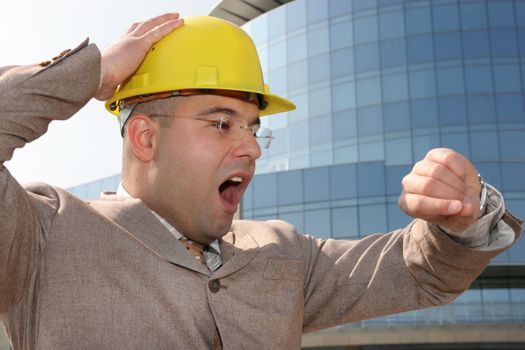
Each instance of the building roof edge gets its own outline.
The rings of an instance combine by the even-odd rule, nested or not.
[[[210,10],[209,15],[224,19],[232,22],[240,26],[269,11],[295,0],[218,0],[214,7]]]

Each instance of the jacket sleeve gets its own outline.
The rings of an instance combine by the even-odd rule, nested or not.
[[[3,163],[11,159],[15,150],[36,139],[45,133],[51,121],[67,119],[87,103],[97,90],[100,78],[100,54],[95,45],[88,45],[87,40],[77,48],[61,55],[50,62],[35,65],[0,68],[0,315],[6,313],[23,298],[42,251],[45,246],[45,234],[59,205],[57,198],[49,188],[39,193],[24,189],[11,175]]]
[[[416,219],[405,228],[386,234],[371,235],[357,241],[331,240],[321,240],[309,236],[303,248],[306,253],[308,263],[305,284],[305,305],[303,325],[303,332],[309,332],[359,320],[372,318],[405,311],[440,305],[449,302],[461,294],[485,268],[491,259],[509,246],[484,251],[469,248],[456,242],[434,225],[422,220]],[[521,231],[521,221],[506,212],[502,219],[497,225],[496,230],[509,230],[510,235],[517,239]]]

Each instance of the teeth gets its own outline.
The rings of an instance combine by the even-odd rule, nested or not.
[[[232,177],[230,180],[230,181],[235,182],[242,183],[243,181],[244,180],[240,177],[236,176],[237,177]]]

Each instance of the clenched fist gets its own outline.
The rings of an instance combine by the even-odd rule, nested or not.
[[[458,153],[450,149],[440,148],[429,151],[423,160],[415,164],[411,172],[403,178],[402,183],[403,190],[399,199],[399,207],[411,217],[420,218],[458,233],[463,231],[480,216],[480,197],[481,187],[477,172],[471,162]]]

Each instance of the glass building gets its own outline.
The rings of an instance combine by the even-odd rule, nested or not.
[[[121,181],[121,173],[116,175],[112,176],[88,183],[69,188],[68,189],[69,192],[80,198],[88,200],[94,200],[99,198],[102,192],[116,192]]]
[[[297,104],[297,110],[277,116],[262,119],[264,125],[274,130],[275,141],[258,162],[257,174],[246,193],[240,213],[242,218],[260,220],[281,218],[295,225],[299,231],[322,237],[357,239],[376,232],[386,232],[406,225],[411,219],[401,212],[397,204],[402,178],[432,147],[451,147],[472,160],[485,179],[504,193],[507,207],[520,217],[525,218],[525,0],[294,0],[222,0],[210,13],[239,24],[253,37],[257,46],[266,80],[273,92],[288,98]],[[498,257],[463,295],[449,305],[349,324],[305,336],[302,341],[305,349],[525,349],[525,240],[521,239],[508,251]],[[81,198],[96,199],[102,191],[115,191],[121,175],[111,177],[69,189]]]
[[[295,0],[260,14],[235,4],[241,1],[224,0],[211,13],[242,25],[257,44],[266,80],[274,93],[285,96],[297,104],[297,110],[279,116],[263,118],[263,124],[274,130],[275,141],[259,162],[257,173],[245,196],[242,207],[242,218],[261,220],[277,217],[290,222],[300,231],[322,237],[357,239],[375,232],[386,232],[406,225],[412,219],[402,213],[397,204],[402,178],[433,147],[453,148],[472,160],[486,181],[503,191],[508,209],[525,218],[525,1],[435,0]],[[521,239],[508,251],[494,259],[491,265],[466,293],[446,306],[349,324],[305,337],[304,347],[353,346],[369,349],[392,349],[388,345],[398,344],[402,349],[525,348],[525,240]],[[248,1],[261,11],[266,1]],[[354,340],[365,333],[364,340]]]

